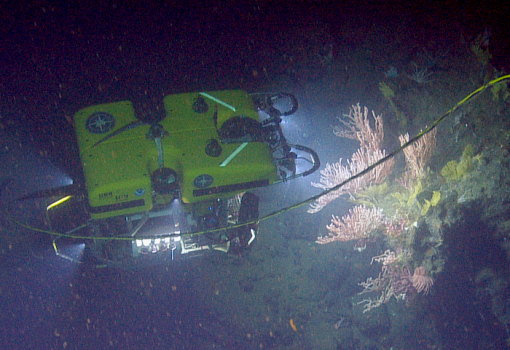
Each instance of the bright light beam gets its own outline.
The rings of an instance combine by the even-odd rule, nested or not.
[[[56,242],[59,237],[57,237],[53,242],[53,246],[56,256],[70,261],[76,263],[80,264],[82,261],[85,245],[85,243],[79,243],[71,244],[60,247],[58,247]]]

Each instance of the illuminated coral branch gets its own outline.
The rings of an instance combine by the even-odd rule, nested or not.
[[[388,237],[394,238],[400,236],[406,229],[409,225],[409,224],[408,220],[404,217],[396,215],[396,216],[391,219],[387,219],[385,223],[386,229],[385,235]]]
[[[378,256],[374,256],[372,259],[371,264],[375,261],[384,265],[382,266],[387,266],[397,261],[396,253],[389,250],[386,250],[384,253]]]
[[[364,304],[364,313],[372,310],[389,301],[393,297],[398,300],[404,299],[406,294],[407,293],[414,288],[411,274],[409,268],[405,266],[403,267],[396,264],[397,259],[395,253],[388,250],[383,254],[372,258],[372,261],[383,262],[382,271],[376,279],[370,277],[364,282],[358,284],[364,288],[358,295],[374,292],[380,292],[381,294],[379,298],[373,299],[369,297],[357,303],[359,304],[357,305]]]
[[[368,297],[359,302],[358,305],[364,304],[364,308],[363,313],[368,312],[390,301],[393,296],[397,300],[403,300],[408,291],[413,288],[411,281],[411,275],[409,269],[406,267],[401,268],[396,265],[388,265],[383,267],[382,271],[376,279],[369,278],[364,282],[358,284],[364,288],[358,295],[374,292],[379,292],[381,293],[379,297],[375,299]]]
[[[327,163],[325,169],[320,171],[321,175],[320,182],[316,183],[312,182],[312,186],[328,190],[334,187],[350,178],[355,174],[359,164],[348,161],[346,166],[342,166],[342,159],[340,159],[338,163],[332,163],[334,164]],[[339,189],[322,196],[310,205],[308,212],[311,213],[315,213],[319,211],[332,201],[341,196],[348,194],[351,196],[361,188],[360,185],[361,177],[346,184]]]
[[[360,180],[357,190],[363,189],[371,185],[383,183],[391,173],[394,165],[394,160],[393,157],[359,178]],[[356,168],[356,174],[364,170],[369,166],[377,162],[386,156],[385,151],[379,149],[369,150],[365,148],[361,148],[351,157],[351,163],[355,164],[350,168]]]
[[[352,105],[348,115],[343,114],[343,118],[338,117],[339,120],[345,127],[334,126],[334,134],[340,137],[352,139],[356,139],[361,143],[361,148],[372,149],[380,149],[382,145],[383,137],[384,139],[383,121],[381,116],[376,116],[374,111],[371,112],[375,122],[375,127],[373,130],[370,125],[370,121],[368,117],[368,108],[364,106],[364,111],[362,112],[359,103],[356,105]]]
[[[434,280],[428,276],[425,268],[421,266],[416,268],[411,276],[410,269],[406,266],[401,267],[396,263],[398,259],[395,253],[388,250],[381,255],[372,258],[372,263],[376,261],[383,264],[381,273],[375,279],[370,277],[364,282],[358,284],[364,288],[358,295],[373,292],[377,292],[382,293],[377,299],[365,298],[357,304],[364,304],[364,313],[369,311],[389,301],[393,296],[398,300],[404,299],[407,293],[411,292],[428,294],[433,286]]]
[[[392,295],[394,295],[391,284],[390,284],[388,279],[380,275],[374,279],[370,277],[364,282],[358,284],[364,288],[362,292],[358,293],[359,295],[372,292],[382,292],[378,299],[373,299],[370,297],[364,299],[357,303],[359,305],[363,304],[364,308],[363,313],[365,313],[372,310],[389,301]]]
[[[319,237],[316,242],[320,244],[330,243],[336,241],[348,241],[369,238],[372,233],[384,224],[384,217],[381,210],[377,208],[369,209],[362,205],[349,210],[349,214],[345,215],[341,219],[337,216],[333,216],[330,225],[326,225],[329,232],[329,236]]]
[[[312,186],[321,188],[327,190],[343,182],[364,170],[371,164],[375,163],[385,156],[385,152],[380,150],[370,153],[366,150],[362,148],[352,155],[351,160],[348,160],[346,166],[342,166],[342,159],[337,163],[330,164],[328,163],[324,169],[320,171],[321,177],[319,183],[312,183]],[[394,164],[393,159],[378,166],[366,174],[351,181],[340,188],[321,197],[314,203],[310,205],[309,213],[314,213],[319,211],[325,206],[335,199],[343,195],[349,195],[351,198],[357,192],[372,185],[384,182],[391,172]]]
[[[435,150],[437,129],[433,129],[432,131],[426,134],[418,140],[403,150],[406,161],[406,169],[405,182],[413,182],[424,177],[426,170],[426,165],[432,156]],[[402,146],[409,141],[409,133],[405,135],[400,135],[399,139]]]
[[[346,120],[341,122],[348,128],[346,130],[336,126],[334,132],[337,136],[346,138],[357,139],[360,143],[360,148],[352,156],[345,166],[341,164],[343,163],[341,158],[338,163],[326,164],[326,168],[320,171],[321,175],[319,183],[312,183],[312,186],[328,190],[340,184],[355,175],[361,172],[371,165],[377,162],[386,156],[385,150],[381,150],[383,137],[384,137],[382,116],[377,116],[372,112],[375,122],[375,129],[371,128],[368,116],[368,109],[364,107],[364,113],[361,112],[361,108],[358,104],[352,106],[349,115],[345,115]],[[308,212],[315,213],[319,211],[330,202],[339,197],[347,194],[352,197],[356,192],[369,186],[382,183],[391,173],[394,163],[394,159],[390,159],[366,174],[355,179],[336,191],[331,192],[321,197],[314,203],[310,207]]]

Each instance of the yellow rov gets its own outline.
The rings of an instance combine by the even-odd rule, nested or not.
[[[298,106],[296,98],[290,94],[250,94],[241,90],[218,91],[179,94],[166,96],[163,101],[165,116],[160,120],[147,122],[137,119],[137,111],[130,100],[86,107],[75,114],[74,121],[85,181],[86,211],[90,218],[88,223],[89,235],[95,237],[88,246],[97,258],[106,263],[126,265],[126,261],[137,266],[144,263],[178,259],[214,250],[239,252],[251,245],[257,233],[258,197],[246,191],[310,174],[320,167],[316,152],[306,147],[288,144],[281,129],[281,117],[294,113]],[[58,208],[63,206],[52,207],[51,218],[58,217]],[[242,227],[237,224],[250,223]]]

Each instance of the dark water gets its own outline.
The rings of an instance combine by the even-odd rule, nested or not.
[[[299,112],[282,126],[290,141],[309,146],[319,154],[323,164],[349,158],[358,145],[335,137],[330,127],[357,102],[384,115],[387,151],[398,146],[398,135],[407,131],[414,135],[479,86],[509,71],[508,4],[439,2],[393,3],[281,2],[132,2],[99,1],[62,3],[58,1],[0,5],[2,19],[0,131],[0,178],[3,182],[1,201],[10,208],[10,215],[34,227],[46,228],[43,202],[13,204],[15,198],[32,191],[64,185],[83,177],[71,119],[78,109],[105,102],[131,100],[142,110],[145,121],[157,118],[156,107],[163,96],[181,92],[243,89],[250,92],[284,91],[296,94],[300,102]],[[503,90],[497,98],[489,90],[461,112],[458,123],[453,114],[440,128],[435,155],[429,165],[432,172],[422,197],[428,200],[433,190],[441,191],[441,204],[419,220],[415,241],[404,244],[415,252],[411,265],[426,261],[433,270],[435,283],[430,295],[409,295],[405,301],[392,300],[371,313],[362,313],[357,295],[362,289],[357,283],[378,275],[381,265],[370,264],[371,258],[394,246],[390,239],[371,240],[362,254],[354,250],[352,242],[316,245],[316,237],[325,235],[332,214],[343,217],[352,203],[338,199],[318,214],[311,215],[302,207],[263,222],[257,243],[246,256],[221,255],[133,270],[112,268],[96,269],[90,263],[75,264],[54,255],[49,236],[14,224],[4,212],[0,217],[1,268],[0,277],[0,348],[10,349],[505,349],[509,343],[510,308],[508,223],[510,98]],[[297,202],[320,192],[309,184],[320,180],[320,174],[259,192],[262,214]],[[482,156],[470,176],[452,186],[438,175],[448,160],[458,160],[468,143]],[[384,80],[398,92],[397,106],[408,118],[407,129],[402,128],[377,85]],[[469,45],[488,36],[491,62],[484,65]],[[418,67],[427,67],[433,82],[420,84],[409,78]],[[398,77],[384,76],[392,66],[398,70]],[[404,157],[399,156],[396,167],[404,168]]]

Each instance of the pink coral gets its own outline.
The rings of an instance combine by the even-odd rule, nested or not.
[[[348,180],[362,172],[370,166],[378,162],[386,156],[386,152],[381,149],[384,135],[383,126],[383,121],[381,116],[376,116],[373,111],[372,114],[375,124],[374,129],[370,125],[370,118],[366,107],[362,110],[359,104],[351,106],[349,115],[344,115],[345,120],[340,119],[344,127],[335,127],[334,134],[340,137],[359,140],[361,146],[343,166],[341,158],[337,163],[330,164],[328,163],[325,168],[320,171],[321,175],[319,183],[312,182],[312,186],[320,188],[327,191],[347,181],[343,186],[333,191],[327,193],[310,205],[308,213],[315,213],[319,211],[335,199],[341,196],[346,195],[352,196],[357,192],[370,186],[383,183],[391,173],[395,162],[392,157],[363,175],[349,181]]]
[[[333,215],[330,225],[326,225],[329,232],[329,236],[319,237],[315,243],[324,244],[336,241],[347,241],[365,239],[370,238],[373,232],[384,224],[384,216],[381,209],[377,208],[368,209],[365,205],[361,205],[349,210],[349,213],[341,218]]]

